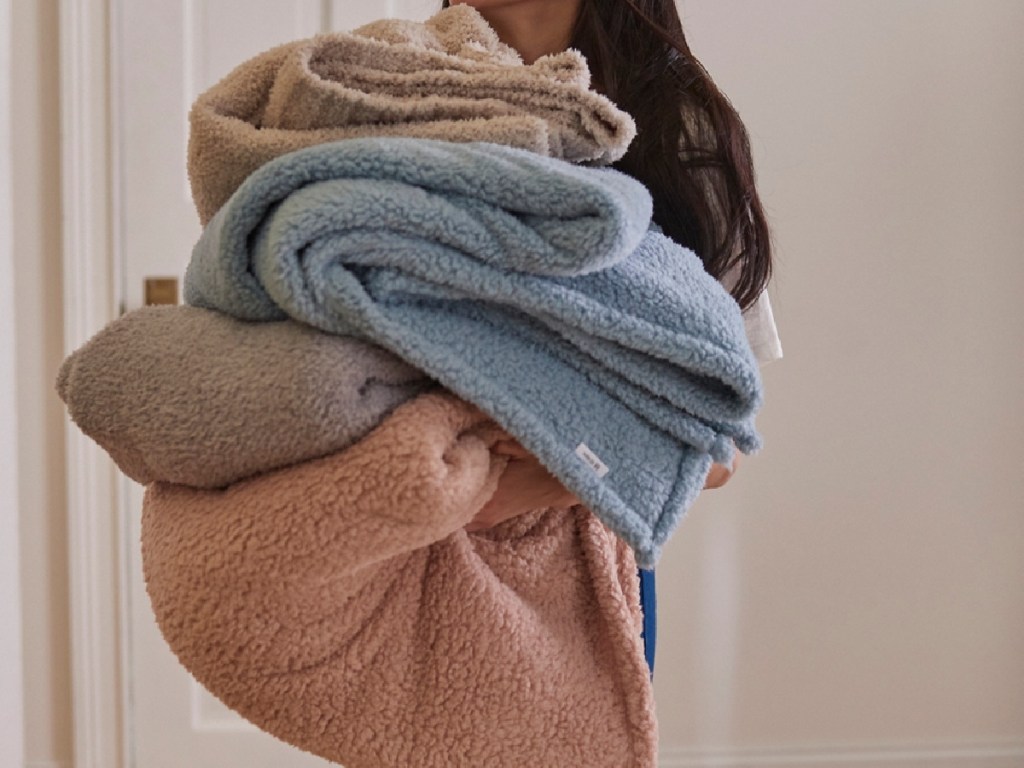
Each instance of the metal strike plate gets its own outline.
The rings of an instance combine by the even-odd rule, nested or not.
[[[179,296],[178,279],[174,277],[146,277],[144,283],[144,305],[175,305],[179,303]]]

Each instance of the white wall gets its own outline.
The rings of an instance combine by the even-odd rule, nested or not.
[[[11,179],[10,93],[11,81],[11,10],[9,0],[0,0],[0,488],[4,489],[4,496],[0,503],[0,606],[4,606],[5,613],[0,619],[0,657],[4,662],[0,667],[0,765],[20,766],[24,760],[24,738],[20,578],[19,555],[17,415],[15,369],[14,296],[13,278],[15,266],[12,230],[14,216]]]
[[[58,22],[56,1],[34,2],[18,0],[12,4],[13,71],[12,101],[14,216],[13,236],[16,267],[13,284],[17,354],[17,392],[21,558],[25,703],[25,749],[28,766],[70,766],[72,753],[70,683],[65,472],[62,406],[52,386],[62,356],[63,334],[61,256]]]
[[[1024,484],[1019,445],[1024,428],[1024,149],[1024,3],[1012,0],[682,0],[691,46],[744,117],[752,136],[762,194],[774,227],[780,268],[772,292],[786,358],[766,368],[767,405],[760,421],[768,445],[761,456],[747,460],[730,486],[703,498],[668,548],[658,577],[663,590],[657,683],[664,746],[745,748],[906,743],[912,746],[1010,741],[1009,765],[1024,765]]]
[[[740,110],[752,133],[764,197],[775,226],[780,266],[773,297],[787,358],[765,370],[769,401],[760,423],[769,444],[763,456],[747,460],[730,486],[703,498],[668,548],[659,573],[661,620],[657,683],[666,765],[698,765],[721,749],[721,765],[762,765],[771,753],[783,764],[804,747],[819,747],[827,756],[803,765],[824,765],[845,749],[863,765],[883,765],[857,748],[894,744],[937,749],[913,765],[1022,765],[1024,737],[1024,518],[1024,480],[1016,443],[1024,425],[1021,399],[1024,277],[1023,101],[1019,74],[1024,71],[1024,3],[1005,0],[684,0],[685,19],[694,49]],[[25,679],[25,747],[29,765],[71,765],[71,731],[62,409],[51,388],[61,354],[57,5],[51,0],[13,5],[14,280],[17,375],[18,446]]]

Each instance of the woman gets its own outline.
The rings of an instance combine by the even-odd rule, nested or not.
[[[483,412],[449,392],[430,391],[402,404],[361,441],[345,450],[251,476],[220,491],[156,481],[148,488],[142,519],[142,562],[155,617],[169,645],[199,682],[262,729],[318,755],[352,766],[533,765],[656,766],[657,724],[648,667],[641,655],[637,574],[630,546],[548,476],[538,462]],[[632,110],[644,135],[619,167],[641,178],[654,191],[656,220],[669,235],[700,252],[709,271],[731,281],[734,295],[748,305],[768,277],[767,237],[753,188],[741,125],[699,69],[625,0],[523,0],[485,6],[495,28],[529,60],[572,44],[589,52],[599,87]],[[487,38],[481,49],[498,48],[476,12],[447,13]],[[414,40],[426,31],[414,24],[388,32]],[[650,659],[653,626],[642,626]],[[708,484],[721,484],[731,471],[725,467]],[[463,48],[459,34],[444,45]],[[654,618],[648,599],[643,621]]]
[[[502,41],[518,51],[526,63],[572,47],[586,56],[596,88],[634,118],[639,132],[627,155],[614,166],[646,184],[654,199],[654,221],[670,237],[700,256],[708,273],[722,281],[743,310],[751,346],[762,364],[781,357],[781,348],[765,288],[773,271],[769,227],[755,187],[749,140],[739,116],[689,50],[674,0],[453,0],[474,7],[495,30]],[[505,440],[493,449],[511,458],[494,496],[466,529],[485,529],[531,509],[547,506],[569,506],[579,501],[514,440]],[[641,571],[641,600],[644,607],[647,659],[653,673],[655,613],[653,572]],[[704,488],[721,488],[735,471],[739,453],[731,466],[713,465]]]

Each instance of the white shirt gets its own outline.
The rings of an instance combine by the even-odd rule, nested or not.
[[[757,361],[761,366],[784,357],[768,294],[766,289],[759,296],[752,305],[743,312],[745,328],[749,343]],[[739,278],[740,270],[738,263],[722,278],[721,283],[730,293]]]
[[[758,362],[761,366],[783,357],[783,353],[769,298],[767,291],[763,291],[758,298],[743,314],[746,333],[753,352]]]

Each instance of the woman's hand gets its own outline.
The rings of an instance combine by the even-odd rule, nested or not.
[[[740,454],[737,450],[733,459],[732,466],[728,466],[719,464],[713,464],[705,482],[704,489],[714,489],[719,488],[725,485],[735,472],[738,466],[740,458]]]
[[[465,527],[467,531],[472,532],[492,527],[511,518],[535,509],[550,507],[569,507],[579,503],[578,499],[550,474],[536,458],[530,454],[514,439],[508,438],[496,442],[491,449],[494,454],[508,457],[508,463],[498,482],[497,489],[492,497]]]

